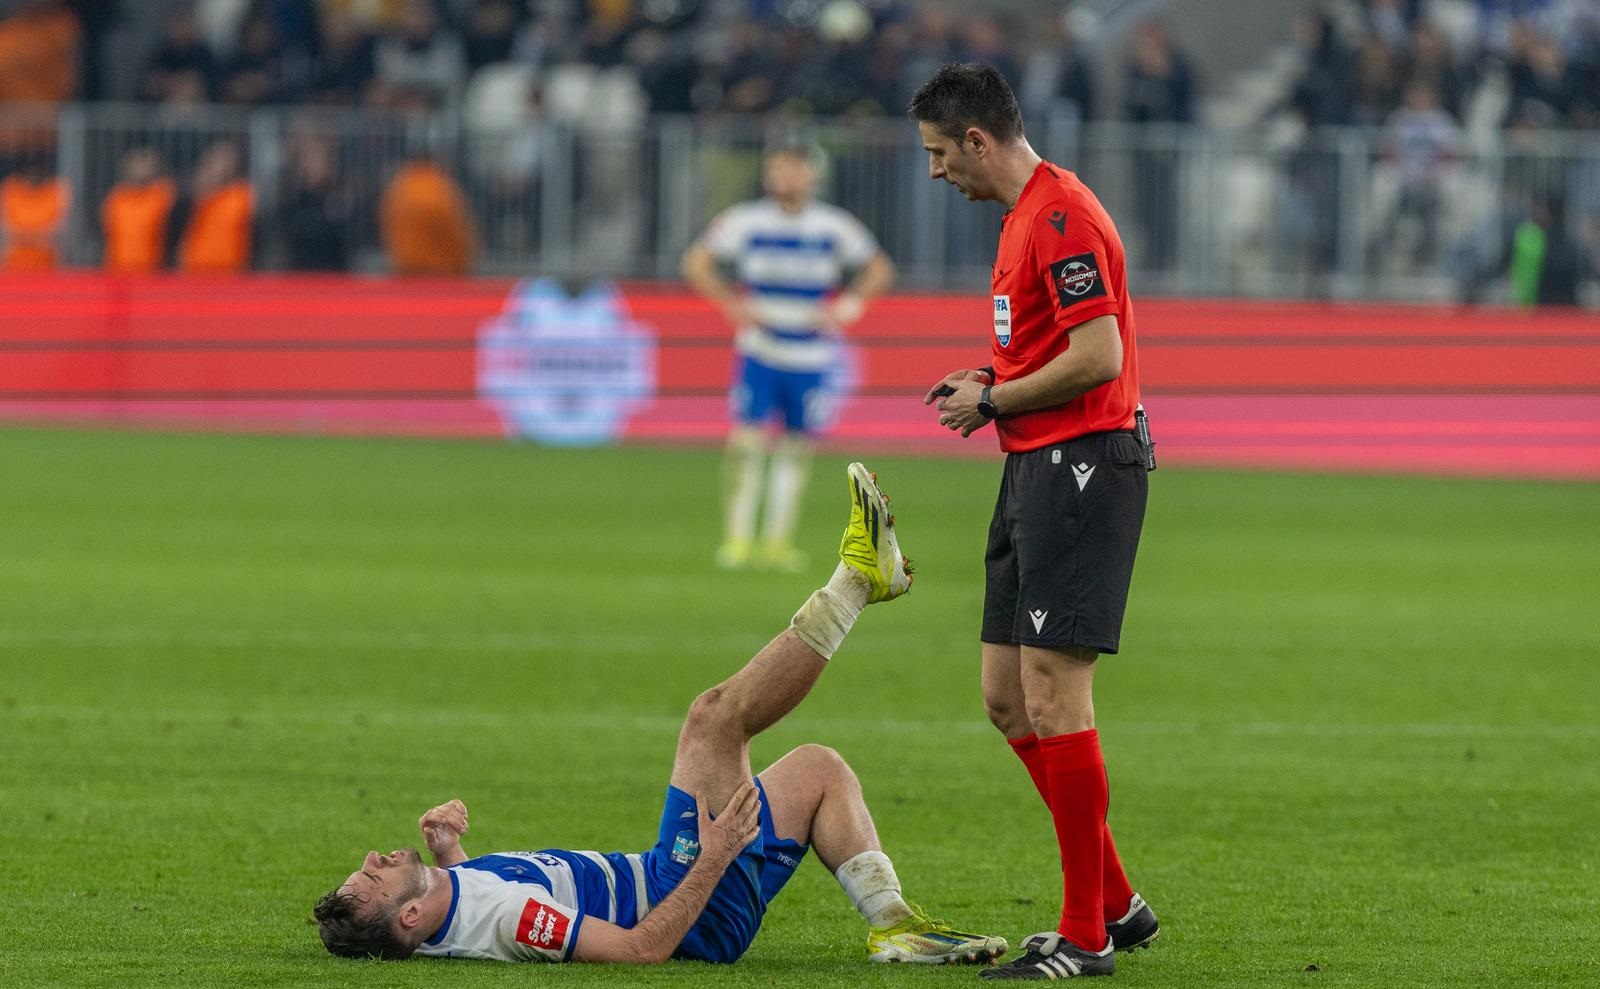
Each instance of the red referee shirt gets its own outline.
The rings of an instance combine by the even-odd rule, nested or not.
[[[992,278],[994,315],[993,362],[997,383],[1032,374],[1069,348],[1069,329],[1105,314],[1116,315],[1123,348],[1121,376],[1064,404],[1000,418],[995,424],[1004,452],[1022,452],[1041,448],[1087,433],[1132,428],[1139,395],[1132,302],[1127,293],[1124,250],[1114,224],[1096,197],[1073,173],[1041,161],[1014,206],[1005,216]]]

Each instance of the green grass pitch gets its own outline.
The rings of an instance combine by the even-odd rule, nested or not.
[[[840,457],[821,457],[805,511],[807,575],[723,575],[709,566],[717,530],[715,453],[644,449],[568,452],[495,444],[9,430],[0,447],[0,985],[93,987],[671,985],[754,987],[974,985],[973,969],[876,968],[862,961],[863,928],[832,879],[811,859],[776,903],[752,950],[737,966],[533,967],[458,962],[356,963],[327,958],[306,922],[311,903],[371,849],[418,844],[414,820],[427,805],[460,796],[473,812],[468,852],[548,847],[639,850],[651,839],[679,719],[691,698],[757,650],[825,574],[847,506]],[[1119,960],[1117,983],[1136,987],[1597,986],[1600,974],[1600,490],[1582,485],[1186,471],[1158,471],[1121,655],[1102,662],[1098,714],[1112,781],[1111,820],[1133,881],[1160,912],[1166,932],[1153,950]],[[962,925],[1019,938],[1052,924],[1060,888],[1050,825],[1021,768],[982,716],[976,663],[983,537],[998,475],[997,463],[886,459],[873,463],[895,501],[907,550],[922,566],[913,595],[867,613],[811,697],[755,747],[758,765],[807,740],[835,745],[856,766],[910,897]]]

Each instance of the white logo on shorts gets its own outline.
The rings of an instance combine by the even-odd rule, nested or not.
[[[1036,630],[1036,634],[1042,634],[1042,627],[1047,617],[1048,612],[1044,610],[1034,610],[1029,613]]]
[[[1084,489],[1089,481],[1096,467],[1081,463],[1073,467],[1073,471],[1075,479],[1080,491]]]

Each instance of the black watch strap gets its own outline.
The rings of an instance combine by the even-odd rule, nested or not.
[[[983,387],[977,406],[977,411],[987,419],[992,420],[998,417],[998,412],[991,398],[992,385]]]

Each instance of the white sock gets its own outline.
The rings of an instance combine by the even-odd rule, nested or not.
[[[871,585],[865,576],[841,562],[827,584],[813,593],[794,615],[790,626],[798,636],[825,659],[830,659],[865,607],[871,594]]]
[[[876,928],[890,927],[912,916],[912,912],[902,896],[900,883],[889,858],[880,851],[866,851],[853,857],[839,867],[835,874],[843,889],[870,926]]]
[[[764,527],[764,540],[770,545],[787,546],[792,545],[802,498],[808,478],[810,458],[809,443],[804,440],[786,438],[778,444],[770,463]]]
[[[729,444],[725,455],[724,472],[724,541],[728,543],[748,543],[754,540],[756,528],[756,517],[760,496],[763,451],[760,436],[739,437]]]

